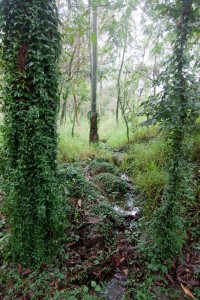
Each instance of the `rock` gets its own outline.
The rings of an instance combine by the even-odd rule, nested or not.
[[[106,290],[106,298],[104,299],[109,300],[122,300],[125,294],[125,288],[122,286],[121,285],[118,281],[113,280],[108,286]]]

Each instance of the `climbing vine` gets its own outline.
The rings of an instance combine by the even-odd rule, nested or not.
[[[191,76],[188,70],[190,69],[190,62],[188,52],[189,37],[192,37],[192,27],[191,23],[195,24],[195,13],[192,0],[181,0],[178,5],[173,8],[167,5],[164,8],[174,14],[172,18],[175,29],[175,38],[172,56],[167,66],[165,71],[159,79],[164,88],[159,105],[155,106],[153,116],[155,120],[161,122],[161,125],[165,132],[167,140],[171,149],[168,155],[168,164],[167,168],[168,176],[168,182],[160,206],[156,209],[150,225],[151,237],[154,241],[151,245],[151,257],[161,260],[170,258],[181,252],[186,236],[185,227],[185,207],[187,202],[193,200],[192,177],[192,166],[190,163],[190,156],[191,142],[190,138],[191,132],[194,127],[195,119],[197,112],[195,108],[196,85],[195,76]]]
[[[62,232],[62,214],[61,199],[56,178],[57,167],[56,162],[57,135],[56,130],[58,106],[59,105],[56,63],[60,53],[60,35],[58,29],[58,18],[55,0],[40,1],[36,0],[1,0],[0,9],[3,52],[2,56],[5,86],[3,92],[4,104],[3,108],[5,125],[3,130],[4,138],[4,150],[6,171],[5,178],[5,189],[6,195],[5,206],[11,234],[10,249],[13,260],[17,262],[37,264],[47,260],[55,250]]]

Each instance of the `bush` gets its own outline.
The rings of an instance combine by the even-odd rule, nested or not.
[[[60,167],[59,171],[59,175],[60,182],[67,190],[69,196],[72,197],[89,197],[87,196],[95,197],[99,192],[97,188],[91,183],[86,180],[82,171],[79,165],[75,163],[73,164],[65,164]]]
[[[111,196],[113,197],[122,195],[126,193],[128,189],[126,182],[121,179],[115,175],[108,173],[102,173],[100,174],[95,176],[94,178],[94,182],[106,193],[108,197]]]
[[[99,158],[97,159],[92,161],[89,165],[87,169],[94,175],[101,173],[110,173],[115,175],[119,175],[119,172],[117,167],[111,163],[107,162],[105,159]]]

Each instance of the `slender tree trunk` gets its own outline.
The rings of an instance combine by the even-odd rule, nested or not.
[[[126,49],[126,40],[123,48],[123,50],[122,57],[119,71],[117,81],[117,98],[116,115],[116,120],[118,123],[119,119],[119,110],[121,103],[120,105],[121,99],[121,78],[122,70],[124,65],[124,61]]]
[[[90,143],[94,142],[98,142],[99,137],[98,136],[98,124],[97,105],[97,7],[93,5],[93,11],[92,30],[92,35],[93,33],[92,40],[92,72],[91,76],[92,88],[91,107],[90,126],[90,135],[89,139]]]
[[[76,94],[73,94],[74,102],[74,112],[77,125],[78,126],[80,126],[78,113],[78,109],[79,105],[78,106],[77,98]]]
[[[157,61],[157,55],[155,54],[154,60],[153,75],[153,81],[155,81],[157,76],[156,75]],[[155,98],[156,95],[156,87],[155,82],[153,88],[153,94]]]
[[[91,21],[91,15],[90,0],[88,2],[89,7],[88,12],[88,23],[89,27],[88,34],[88,49],[89,55],[90,71],[90,81],[92,87],[92,62],[93,64],[92,59],[92,50],[91,35],[92,32],[91,27],[92,26]]]

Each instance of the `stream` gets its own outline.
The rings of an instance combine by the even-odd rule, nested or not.
[[[125,196],[125,207],[122,208],[121,206],[117,205],[114,206],[114,210],[120,214],[125,217],[132,216],[132,218],[136,217],[139,213],[139,208],[134,206],[134,199],[137,197],[136,192],[132,184],[132,182],[129,178],[124,172],[120,177],[122,177],[120,178],[126,182],[129,189],[129,191]]]
[[[114,210],[119,213],[122,217],[131,219],[130,220],[130,228],[136,226],[132,224],[132,220],[133,221],[135,225],[135,222],[140,214],[140,210],[139,208],[135,206],[134,201],[135,203],[135,198],[138,197],[138,194],[134,187],[132,182],[128,176],[124,173],[122,174],[121,174],[120,178],[126,182],[129,190],[126,194],[125,197],[125,205],[123,205],[123,207],[119,205],[114,205]],[[106,300],[123,300],[126,292],[126,285],[127,275],[123,274],[122,273],[119,269],[116,269],[116,272],[113,277],[108,283],[107,286],[104,291],[105,299]]]

